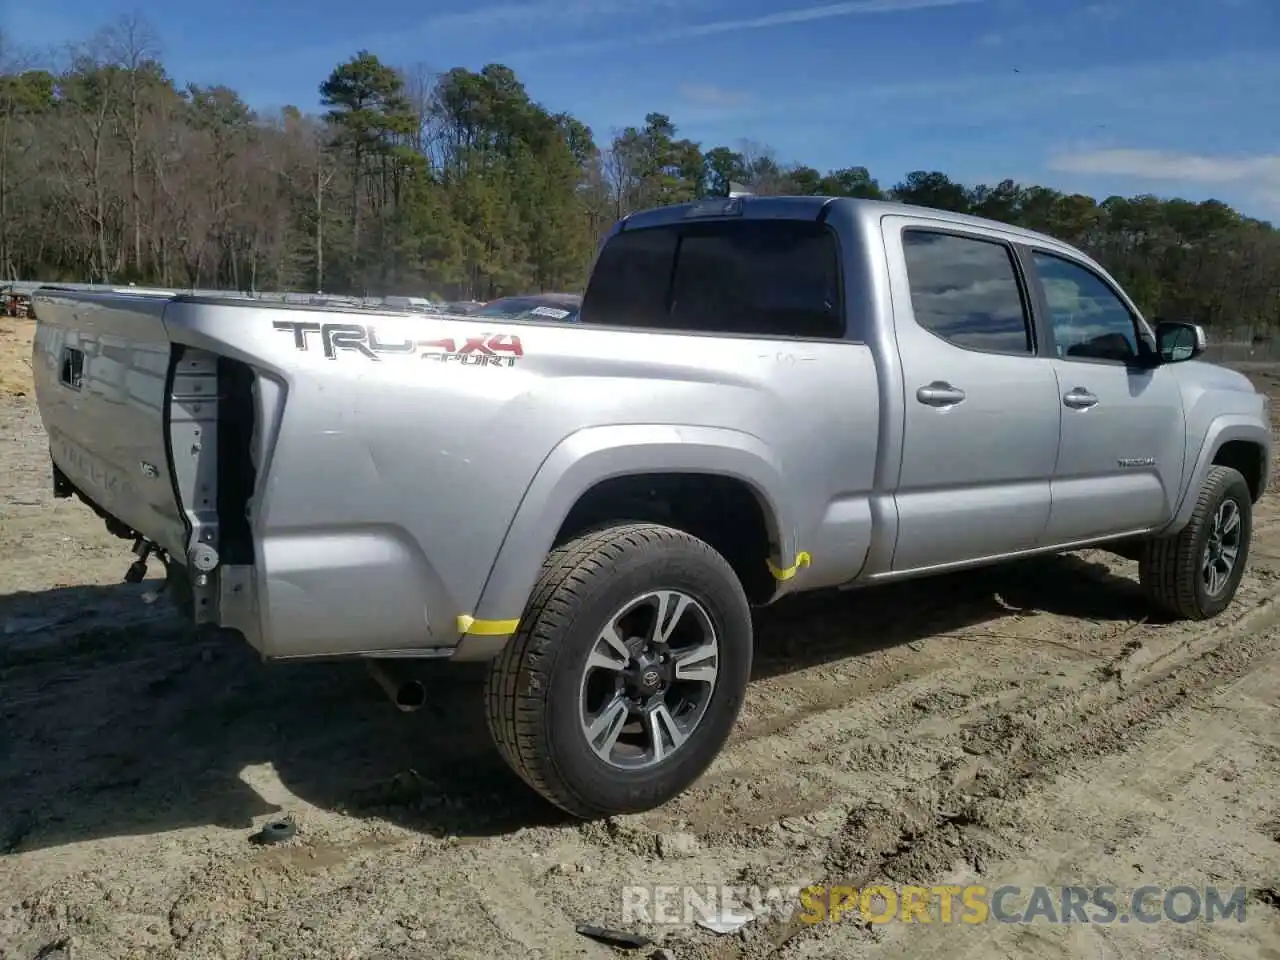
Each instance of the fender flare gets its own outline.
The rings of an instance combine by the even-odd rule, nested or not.
[[[601,482],[627,475],[688,472],[720,475],[745,482],[758,497],[766,519],[780,546],[781,558],[760,558],[786,568],[796,562],[794,533],[783,514],[781,498],[785,480],[779,460],[767,444],[753,435],[727,428],[657,424],[632,424],[584,428],[566,437],[547,456],[531,480],[502,541],[476,606],[476,619],[511,621],[521,616],[545,558],[567,514],[582,495]]]
[[[1239,440],[1256,444],[1261,447],[1269,461],[1271,439],[1270,432],[1259,424],[1256,417],[1240,414],[1222,414],[1212,420],[1201,445],[1193,468],[1187,475],[1173,520],[1158,532],[1161,536],[1178,532],[1188,523],[1196,503],[1198,492],[1202,486],[1217,453],[1225,443]],[[1265,490],[1267,468],[1264,469],[1263,486]]]

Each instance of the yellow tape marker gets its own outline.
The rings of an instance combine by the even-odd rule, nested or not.
[[[460,634],[469,634],[475,636],[505,636],[517,632],[519,620],[479,620],[469,615],[464,614],[457,617],[457,629]]]
[[[779,581],[785,581],[794,577],[799,569],[809,567],[811,563],[811,555],[807,552],[801,551],[796,554],[795,563],[787,569],[782,569],[773,564],[771,560],[767,561],[769,569],[774,578]]]

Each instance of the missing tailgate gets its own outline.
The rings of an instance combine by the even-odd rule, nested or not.
[[[246,364],[226,358],[218,358],[219,393],[217,456],[218,467],[217,508],[220,530],[222,563],[232,565],[250,565],[255,562],[249,508],[256,481],[253,450],[255,429],[254,373]]]
[[[198,625],[220,621],[221,582],[229,567],[252,565],[254,551],[248,510],[255,482],[252,448],[254,436],[254,373],[246,364],[185,346],[175,358],[171,377],[168,428],[175,494],[187,524],[188,542],[182,573],[184,587],[189,583],[190,611]]]

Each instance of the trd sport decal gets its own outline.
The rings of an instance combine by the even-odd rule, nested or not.
[[[438,360],[442,362],[457,361],[466,365],[511,367],[524,355],[519,336],[506,334],[485,335],[467,338],[460,348],[452,337],[430,341],[418,341],[416,346],[423,351],[422,358]]]
[[[374,327],[352,323],[324,323],[284,321],[273,321],[274,330],[290,333],[296,348],[301,351],[310,351],[313,342],[307,334],[318,334],[324,355],[327,359],[335,359],[340,351],[352,351],[377,362],[387,355],[407,355],[418,353],[422,359],[459,363],[463,365],[511,367],[524,355],[519,336],[504,334],[486,334],[466,338],[460,346],[454,338],[431,340],[407,340],[385,343],[379,340]]]

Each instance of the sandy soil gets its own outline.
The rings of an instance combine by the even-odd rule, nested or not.
[[[433,704],[418,715],[396,714],[358,665],[262,666],[242,644],[186,630],[164,604],[149,606],[121,579],[131,556],[81,504],[50,498],[45,441],[30,398],[0,397],[0,810],[0,957],[374,958],[610,957],[619,953],[574,933],[577,922],[619,927],[623,884],[944,883],[1250,887],[1245,922],[1080,925],[803,924],[794,918],[764,917],[727,936],[692,927],[639,927],[676,958],[1097,958],[1131,956],[1280,960],[1280,494],[1260,504],[1251,569],[1232,608],[1210,625],[1162,624],[1147,616],[1130,563],[1093,552],[881,591],[797,599],[760,615],[757,675],[733,741],[701,783],[661,811],[589,825],[565,822],[507,773],[485,737],[476,669],[444,666],[427,673]],[[284,814],[295,819],[299,836],[280,847],[251,844],[253,830]],[[1280,375],[1262,368],[1250,374],[1274,391]]]
[[[31,340],[35,325],[35,321],[0,316],[0,397],[30,396],[32,390],[31,379]]]

